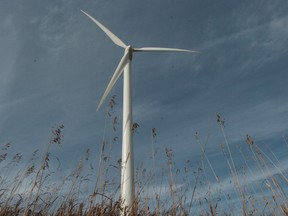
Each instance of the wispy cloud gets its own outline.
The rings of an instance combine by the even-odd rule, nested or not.
[[[135,117],[136,119],[140,119],[144,122],[150,119],[150,120],[161,113],[166,112],[170,108],[166,107],[165,107],[160,104],[156,102],[151,102],[145,101],[145,103],[137,104],[133,107],[133,112],[135,113]]]
[[[4,52],[0,52],[1,64],[1,69],[0,73],[1,77],[0,82],[1,89],[0,96],[0,102],[3,101],[10,87],[10,83],[13,79],[15,75],[14,70],[16,63],[17,65],[16,59],[18,51],[19,50],[17,46],[18,42],[17,31],[13,24],[15,17],[14,15],[10,14],[4,18],[5,19],[0,21],[0,33],[1,41],[0,39],[1,49],[6,51]]]
[[[46,49],[50,49],[54,53],[63,49],[69,44],[72,45],[76,40],[77,35],[79,32],[75,29],[78,23],[77,20],[79,19],[80,13],[76,14],[73,12],[75,12],[72,8],[70,3],[66,1],[62,1],[62,3],[49,6],[46,12],[45,16],[32,20],[30,21],[35,23],[39,26],[38,30],[42,46],[44,44]]]

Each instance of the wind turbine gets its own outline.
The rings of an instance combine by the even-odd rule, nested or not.
[[[84,14],[90,18],[93,22],[97,24],[99,28],[103,30],[106,35],[117,45],[125,49],[124,54],[119,63],[104,93],[97,108],[97,112],[103,103],[103,102],[118,79],[124,70],[123,98],[123,117],[122,140],[122,158],[121,181],[121,198],[123,202],[123,206],[131,210],[133,206],[135,199],[134,176],[134,161],[133,152],[132,131],[132,127],[133,123],[132,118],[132,104],[131,81],[131,63],[134,52],[165,52],[169,51],[176,52],[198,52],[184,49],[166,48],[154,47],[134,48],[130,45],[127,45],[102,24],[90,15],[82,10],[81,10]]]

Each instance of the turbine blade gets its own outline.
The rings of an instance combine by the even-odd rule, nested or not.
[[[127,46],[126,44],[108,29],[98,21],[90,15],[84,11],[82,10],[80,11],[83,13],[87,16],[102,29],[111,40],[117,45],[121,47],[126,48]]]
[[[118,79],[122,73],[124,69],[124,68],[128,62],[129,58],[129,54],[126,50],[124,54],[124,55],[121,59],[110,81],[102,97],[96,110],[97,112],[101,106],[109,93]]]
[[[154,47],[145,47],[141,48],[134,48],[133,51],[136,52],[172,52],[170,51],[175,52],[184,52],[199,53],[198,51],[186,50],[186,49],[170,48]]]

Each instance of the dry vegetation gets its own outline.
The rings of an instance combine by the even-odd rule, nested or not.
[[[288,180],[284,171],[280,170],[278,159],[271,149],[269,155],[273,155],[273,159],[266,154],[257,144],[251,136],[247,135],[237,153],[241,160],[241,166],[236,166],[225,131],[224,122],[221,116],[217,115],[217,122],[223,137],[223,145],[219,146],[219,153],[222,154],[221,159],[227,165],[230,178],[232,189],[226,191],[223,183],[206,152],[207,141],[203,142],[199,134],[195,133],[195,142],[200,146],[202,153],[198,159],[198,163],[191,165],[191,161],[186,161],[184,167],[177,168],[174,157],[173,149],[169,148],[162,150],[166,160],[162,167],[155,165],[156,155],[160,154],[159,149],[155,148],[157,135],[155,127],[151,131],[151,168],[145,168],[141,164],[136,167],[136,184],[137,198],[135,202],[133,215],[266,215],[288,215],[287,197],[285,191]],[[61,144],[64,125],[52,129],[52,137],[41,157],[37,151],[33,152],[25,167],[22,166],[23,162],[21,154],[17,153],[11,156],[9,150],[12,144],[8,143],[2,147],[0,158],[1,171],[0,186],[0,215],[80,215],[118,215],[121,210],[121,201],[119,197],[119,180],[121,160],[114,160],[111,155],[114,142],[119,142],[116,136],[107,141],[104,134],[97,169],[90,161],[90,149],[86,150],[85,154],[73,172],[54,183],[53,178],[60,166],[60,160],[51,154],[51,149]],[[114,96],[109,104],[104,131],[111,127],[112,132],[117,130],[117,118],[114,114],[113,110],[115,103]],[[255,178],[247,185],[245,179],[252,175],[255,168],[263,175],[260,179]],[[136,124],[133,130],[137,130],[140,125]],[[206,191],[201,193],[201,189],[205,187]],[[49,166],[54,163],[53,169]],[[112,122],[111,126],[106,122]],[[238,200],[235,205],[234,200]],[[85,189],[86,185],[89,190]]]

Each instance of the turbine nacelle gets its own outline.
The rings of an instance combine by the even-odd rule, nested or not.
[[[130,62],[132,60],[133,56],[134,49],[133,48],[131,45],[129,45],[125,48],[125,52],[128,52],[129,57],[128,55]]]

